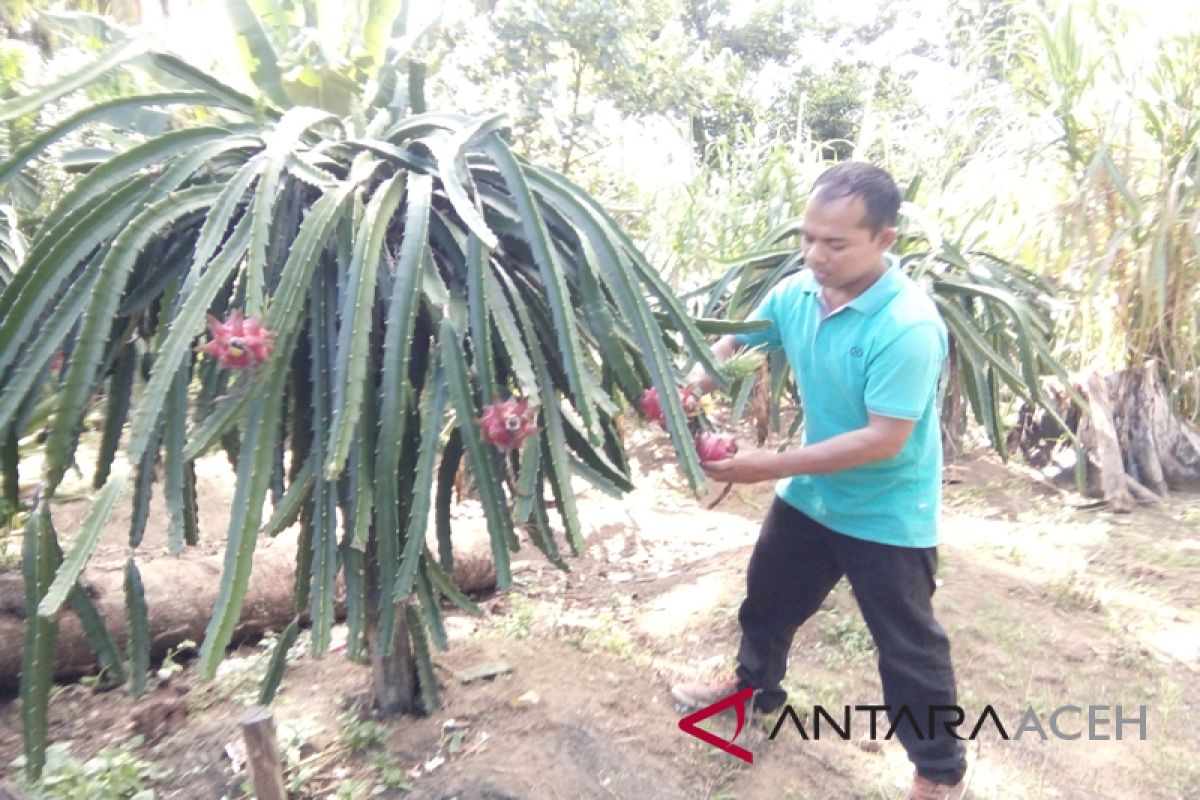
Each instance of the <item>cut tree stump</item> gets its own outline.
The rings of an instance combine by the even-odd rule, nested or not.
[[[1162,382],[1156,365],[1151,361],[1138,369],[1127,370],[1107,378],[1113,402],[1114,422],[1127,437],[1121,443],[1126,456],[1126,471],[1138,482],[1163,496],[1168,490],[1183,491],[1200,491],[1200,430],[1174,413],[1167,390]]]
[[[1082,419],[1077,433],[1086,448],[1096,456],[1102,493],[1112,509],[1122,514],[1132,511],[1136,503],[1126,484],[1120,440],[1114,420],[1106,383],[1099,374],[1093,373],[1087,378],[1086,389],[1091,412]]]
[[[1074,387],[1088,400],[1089,410],[1081,414],[1061,387],[1049,387],[1050,402],[1078,438],[1087,456],[1088,491],[1103,497],[1114,511],[1128,512],[1138,503],[1159,503],[1172,491],[1200,491],[1200,429],[1175,413],[1155,362],[1102,377],[1094,371]],[[1047,412],[1022,408],[1020,428],[1014,432],[1027,459],[1036,466],[1045,466],[1052,456],[1054,444],[1064,432]]]

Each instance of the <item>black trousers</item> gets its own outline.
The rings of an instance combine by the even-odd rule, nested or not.
[[[879,670],[890,723],[901,707],[907,707],[920,726],[916,730],[903,715],[895,733],[921,776],[941,783],[956,784],[966,772],[964,743],[948,734],[939,722],[937,732],[928,731],[929,707],[937,705],[956,705],[957,697],[948,638],[933,615],[931,601],[935,588],[936,548],[908,548],[855,539],[826,528],[776,497],[765,519],[747,570],[747,596],[738,612],[742,635],[738,656],[738,677],[742,686],[754,686],[756,707],[768,710],[783,704],[787,697],[780,685],[786,671],[789,650],[798,627],[816,612],[839,579],[846,575],[879,653]],[[861,700],[847,700],[847,705],[865,704]]]

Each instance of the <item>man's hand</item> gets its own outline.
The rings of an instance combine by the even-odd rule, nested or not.
[[[696,363],[688,374],[685,381],[685,388],[691,393],[697,396],[713,391],[717,385],[715,380],[707,372],[701,363]],[[715,360],[720,364],[728,359],[739,347],[736,338],[731,335],[724,335],[712,347],[712,352]]]
[[[716,481],[727,483],[746,484],[778,479],[785,476],[780,467],[778,454],[768,450],[749,448],[743,448],[733,457],[718,461],[701,462],[701,467],[707,476]]]

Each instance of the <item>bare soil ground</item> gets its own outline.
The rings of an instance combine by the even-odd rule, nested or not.
[[[274,709],[295,797],[401,797],[473,800],[585,798],[902,798],[911,770],[897,741],[864,745],[862,716],[851,739],[804,740],[789,723],[771,740],[775,718],[754,721],[737,739],[756,756],[751,766],[682,733],[667,687],[675,680],[716,675],[732,667],[745,565],[773,489],[768,485],[739,488],[710,512],[684,488],[662,435],[639,429],[630,433],[639,490],[619,500],[581,486],[580,501],[588,548],[562,574],[530,548],[514,566],[516,585],[510,593],[482,598],[483,618],[448,611],[451,649],[436,656],[443,706],[426,719],[375,720],[362,710],[370,671],[334,653],[320,660],[308,657],[301,638]],[[1089,741],[1086,721],[1066,716],[1063,728],[1084,731],[1082,740],[1042,739],[1033,731],[1005,741],[990,724],[972,744],[970,797],[1177,800],[1200,797],[1200,498],[1180,495],[1161,507],[1118,516],[1039,482],[1021,468],[975,453],[948,468],[937,612],[952,641],[962,707],[977,713],[992,705],[1011,736],[1031,706],[1043,721],[1059,706],[1122,706],[1126,718],[1146,706],[1146,739],[1127,723],[1121,740]],[[82,684],[57,688],[51,708],[51,736],[80,760],[125,742],[138,758],[159,768],[150,782],[157,798],[243,797],[248,778],[239,762],[237,720],[253,700],[270,641],[236,650],[215,682],[200,683],[186,662],[150,695],[135,703],[122,689],[99,693]],[[882,702],[870,637],[843,582],[796,638],[788,681],[791,704],[813,734],[807,713],[816,704],[836,708]],[[202,476],[205,549],[219,549],[231,489],[227,466],[216,458]],[[20,754],[18,702],[0,699],[0,770]],[[490,679],[461,682],[462,671],[500,661],[508,670]],[[119,519],[96,560],[124,558]],[[86,499],[56,509],[60,532],[86,511]],[[478,509],[467,501],[456,512],[461,529],[478,523]],[[152,530],[143,548],[145,557],[168,557]],[[714,719],[709,728],[732,736],[732,719]],[[1116,725],[1100,723],[1096,732],[1115,737]]]

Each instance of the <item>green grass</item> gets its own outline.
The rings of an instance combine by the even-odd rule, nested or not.
[[[515,592],[508,595],[509,605],[509,611],[496,624],[496,629],[503,635],[513,639],[520,640],[527,639],[531,635],[535,612],[534,606],[528,598]]]
[[[821,638],[820,646],[822,657],[827,666],[835,669],[851,665],[867,663],[875,652],[874,642],[863,618],[857,610],[847,612],[834,608],[823,612],[820,626]]]
[[[371,720],[364,718],[355,712],[348,712],[339,718],[342,737],[352,752],[358,753],[382,748],[386,741],[389,732],[384,726]]]
[[[598,626],[586,631],[576,642],[579,647],[586,652],[604,652],[638,665],[649,665],[654,657],[649,649],[639,645],[631,633],[617,620],[611,614],[603,613],[597,618]]]
[[[148,786],[151,781],[164,779],[172,773],[169,768],[142,760],[132,752],[141,744],[139,736],[117,747],[105,749],[83,762],[71,755],[66,744],[50,744],[46,756],[46,764],[40,781],[30,784],[21,776],[16,777],[16,784],[41,800],[111,800],[115,798],[130,798],[134,800],[152,800],[154,793]],[[13,763],[14,768],[23,771],[23,756]]]

